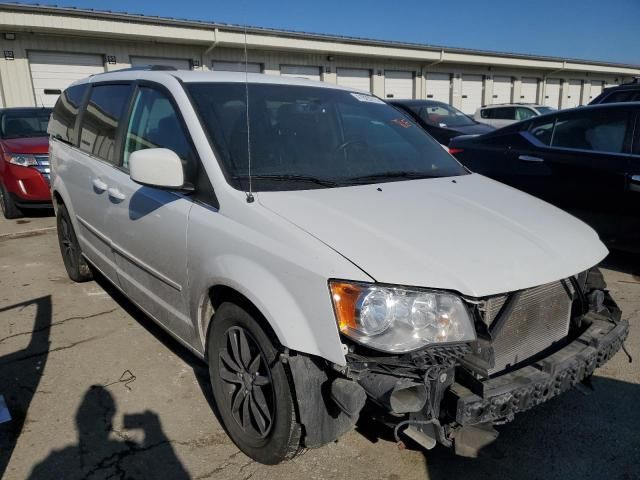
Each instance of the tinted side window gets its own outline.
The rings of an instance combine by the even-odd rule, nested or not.
[[[518,107],[516,110],[516,119],[521,121],[536,116],[536,113],[532,110],[528,108],[524,107]]]
[[[537,140],[542,143],[546,145],[550,145],[552,137],[554,124],[555,122],[555,117],[551,118],[547,117],[541,120],[536,120],[531,122],[529,130],[529,134],[533,136]]]
[[[116,163],[116,133],[126,107],[132,89],[131,85],[116,84],[118,85],[103,85],[95,86],[91,89],[90,96],[83,119],[80,141],[80,148],[84,151],[111,163]]]
[[[495,118],[495,109],[488,108],[490,109],[482,109],[481,112],[481,117],[487,119],[491,119]]]
[[[494,118],[499,119],[504,119],[511,120],[516,119],[516,109],[513,107],[502,107],[504,108],[499,108],[495,109],[495,114]]]
[[[128,170],[128,160],[131,153],[148,148],[164,148],[169,149],[176,153],[182,160],[186,178],[191,182],[195,176],[195,171],[197,163],[191,144],[176,111],[171,102],[162,92],[153,88],[141,87],[137,93],[127,130],[124,150],[123,167]]]
[[[54,137],[67,143],[75,145],[77,142],[77,137],[76,120],[85,94],[90,84],[82,84],[67,88],[59,97],[54,108],[48,127],[48,133]]]
[[[624,143],[629,116],[627,109],[594,109],[572,114],[559,116],[556,125],[553,136],[552,145],[557,147],[619,153],[624,152]]]
[[[625,102],[640,101],[640,89],[638,90],[621,90],[613,93],[605,98],[602,103],[614,103]]]

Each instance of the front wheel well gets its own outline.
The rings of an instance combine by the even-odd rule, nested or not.
[[[203,321],[205,336],[205,350],[208,344],[207,340],[216,311],[223,303],[228,302],[233,303],[245,309],[260,325],[279,350],[283,347],[278,337],[268,321],[257,306],[243,294],[231,287],[224,285],[217,285],[210,288],[208,292],[208,302],[203,311],[204,316]]]

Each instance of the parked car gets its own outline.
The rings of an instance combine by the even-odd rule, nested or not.
[[[34,208],[51,208],[51,199],[49,187],[49,171],[47,126],[52,109],[46,108],[6,108],[0,110],[0,207],[5,218],[11,219],[21,217],[23,209]]]
[[[366,402],[399,438],[407,436],[429,449],[439,442],[469,456],[498,435],[491,425],[556,396],[587,377],[618,350],[629,329],[594,267],[608,252],[593,230],[577,219],[530,196],[466,170],[409,117],[374,96],[346,88],[300,79],[245,73],[133,70],[95,75],[68,88],[57,103],[50,123],[52,179],[61,254],[70,279],[86,281],[98,270],[138,306],[208,364],[213,394],[225,430],[242,451],[259,462],[274,463],[291,458],[304,447],[325,445],[352,428]]]
[[[540,115],[555,112],[554,108],[542,105],[532,104],[499,104],[483,106],[477,110],[473,119],[480,123],[484,123],[494,127],[499,128]]]
[[[635,102],[640,102],[640,78],[636,78],[631,82],[617,86],[606,88],[603,92],[590,102],[591,105],[606,103]]]
[[[475,172],[483,174],[543,199],[578,216],[595,228],[607,244],[619,250],[640,251],[640,130],[637,126],[640,103],[631,103],[581,107],[535,118],[494,132],[482,138],[465,137],[457,138],[451,145],[451,152],[466,166]]]
[[[386,100],[391,104],[401,109],[406,113],[441,144],[448,147],[450,139],[456,136],[470,134],[475,134],[480,135],[494,130],[494,128],[477,122],[462,112],[451,106],[442,102],[430,100],[394,100],[392,101]]]

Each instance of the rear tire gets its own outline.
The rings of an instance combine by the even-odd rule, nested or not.
[[[0,208],[3,214],[6,219],[14,219],[22,217],[23,213],[15,203],[13,199],[4,186],[0,182]]]
[[[296,418],[295,395],[286,366],[279,360],[279,353],[270,337],[248,311],[235,303],[222,303],[216,311],[208,339],[208,359],[211,383],[216,404],[225,429],[238,448],[251,458],[263,464],[276,464],[292,458],[300,451],[301,427]]]
[[[57,229],[59,245],[65,268],[70,279],[76,282],[85,282],[93,279],[93,274],[88,263],[83,256],[68,211],[62,203],[58,208],[56,222],[57,220]]]

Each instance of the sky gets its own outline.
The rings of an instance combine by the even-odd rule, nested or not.
[[[490,0],[403,0],[399,1],[361,0],[272,1],[268,0],[207,0],[156,0],[152,2],[124,0],[58,0],[54,2],[40,1],[23,3],[37,3],[210,21],[387,40],[412,42],[431,45],[565,57],[640,65],[640,0]]]

